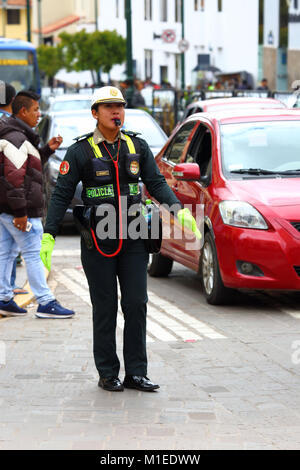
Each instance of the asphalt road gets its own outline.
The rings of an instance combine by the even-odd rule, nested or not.
[[[166,278],[153,278],[148,275],[148,282],[149,298],[151,303],[151,292],[159,297],[164,298],[194,317],[209,321],[215,328],[227,328],[223,325],[222,318],[230,319],[234,322],[225,333],[234,334],[235,327],[244,327],[255,335],[259,329],[253,319],[257,320],[257,316],[262,322],[268,320],[271,328],[272,323],[277,324],[290,324],[291,318],[295,320],[294,325],[294,333],[298,332],[300,341],[300,292],[260,291],[234,291],[230,304],[223,306],[212,306],[207,303],[202,293],[199,279],[196,273],[175,262],[171,274]],[[79,253],[80,248],[79,237],[71,228],[66,228],[62,234],[57,237],[56,250],[73,249]]]
[[[29,306],[27,317],[1,319],[0,344],[7,360],[0,363],[0,449],[56,449],[125,450],[266,449],[300,449],[300,397],[298,392],[300,381],[300,294],[258,293],[238,293],[232,300],[231,305],[217,307],[208,305],[201,292],[197,275],[176,263],[170,276],[164,279],[148,278],[148,311],[147,330],[149,377],[160,384],[160,391],[150,394],[129,390],[116,394],[99,389],[92,354],[91,306],[87,284],[81,267],[79,237],[69,232],[57,236],[53,258],[53,267],[48,282],[59,301],[77,312],[72,320],[40,320],[35,318],[36,305]],[[120,378],[123,379],[122,352],[123,317],[120,311],[118,315],[117,342],[121,365]]]

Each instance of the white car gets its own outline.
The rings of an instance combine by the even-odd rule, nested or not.
[[[53,112],[63,112],[85,110],[90,110],[91,104],[92,94],[83,94],[75,93],[73,94],[66,94],[58,95],[54,97],[49,97],[49,107],[47,111],[48,113]]]
[[[91,132],[95,129],[96,122],[91,113],[89,99],[89,110],[84,109],[80,110],[64,112],[63,111],[57,112],[52,111],[48,114],[44,115],[39,124],[37,130],[44,145],[53,137],[59,134],[63,137],[63,142],[61,146],[49,159],[44,166],[44,177],[45,199],[49,202],[53,190],[55,186],[59,171],[59,167],[65,156],[68,147],[75,142],[75,138]],[[123,129],[139,133],[138,136],[146,140],[149,145],[154,157],[164,145],[167,139],[167,136],[150,114],[142,110],[134,109],[126,109]],[[74,205],[81,204],[81,193],[82,187],[80,182],[76,189],[73,201],[64,218],[64,223],[73,223],[72,209]]]

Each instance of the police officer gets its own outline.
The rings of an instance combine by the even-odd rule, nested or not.
[[[105,390],[114,391],[123,391],[124,387],[145,391],[154,391],[160,386],[152,382],[147,376],[146,329],[147,279],[147,267],[149,254],[146,250],[144,240],[126,238],[120,213],[124,212],[120,205],[120,195],[127,198],[127,213],[132,205],[141,201],[138,182],[140,177],[151,195],[158,201],[170,205],[179,204],[177,215],[182,224],[196,230],[195,221],[187,209],[181,209],[181,205],[159,171],[148,145],[144,140],[131,133],[126,133],[120,130],[124,122],[126,103],[119,89],[108,85],[94,92],[91,105],[93,117],[97,120],[97,126],[94,132],[78,139],[68,150],[60,168],[60,172],[50,204],[42,242],[41,257],[46,267],[51,270],[51,256],[60,223],[73,197],[78,182],[82,181],[83,186],[82,195],[90,229],[93,234],[93,244],[85,243],[86,238],[81,236],[81,254],[82,264],[88,281],[93,310],[93,347],[95,363],[100,377],[98,385]],[[97,222],[93,208],[100,208],[109,203],[116,211],[117,216],[115,222],[117,234],[105,240],[97,237]],[[124,326],[123,349],[125,372],[125,378],[123,384],[119,378],[120,363],[116,351],[116,322],[118,306],[117,279],[119,280],[121,295],[121,305],[124,316]]]

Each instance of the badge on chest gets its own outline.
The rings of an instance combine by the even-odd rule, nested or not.
[[[134,178],[138,178],[140,175],[140,155],[138,154],[126,154],[125,165],[126,171],[129,176]]]

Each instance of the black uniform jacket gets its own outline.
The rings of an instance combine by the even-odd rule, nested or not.
[[[87,138],[85,136],[69,147],[64,160],[61,165],[60,171],[48,210],[47,218],[44,232],[52,234],[55,237],[65,213],[73,198],[77,184],[85,179],[86,170],[90,165],[91,155],[83,149],[83,140]],[[157,166],[153,155],[146,141],[133,134],[130,136],[138,153],[140,154],[140,176],[141,180],[145,185],[150,195],[160,203],[163,203],[172,208],[172,212],[176,213],[182,206],[166,182],[164,177],[160,172]],[[110,152],[113,157],[116,153],[116,146],[105,142],[106,147]],[[104,158],[110,159],[102,142],[100,142],[99,147]],[[122,154],[118,160],[122,165]],[[124,149],[124,145],[120,148]],[[85,201],[85,194],[83,198]],[[124,141],[124,135],[122,141]]]

